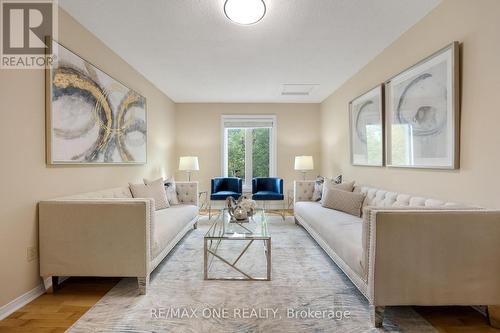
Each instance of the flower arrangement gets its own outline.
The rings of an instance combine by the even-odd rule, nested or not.
[[[243,195],[236,201],[233,197],[229,197],[226,199],[229,215],[230,213],[231,218],[235,220],[242,221],[246,220],[253,215],[257,206],[256,202],[248,197]]]
[[[253,215],[257,207],[256,201],[252,199],[245,195],[243,195],[237,200],[241,203],[239,203],[242,208],[245,209],[249,217]]]

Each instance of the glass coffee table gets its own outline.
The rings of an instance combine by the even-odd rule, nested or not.
[[[246,222],[240,223],[231,221],[227,208],[222,210],[204,237],[204,280],[240,280],[263,281],[270,281],[272,265],[271,260],[271,237],[268,230],[267,217],[264,209],[258,209],[253,216]],[[261,246],[265,256],[266,276],[253,276],[247,268],[236,265],[240,262],[240,260],[252,245],[257,246]],[[214,265],[214,261],[220,261],[232,270],[237,272],[240,277],[232,277],[216,276],[211,270]],[[231,244],[231,255],[236,258],[228,259],[226,254],[221,249],[226,242],[238,242],[240,246],[232,246],[236,244]]]

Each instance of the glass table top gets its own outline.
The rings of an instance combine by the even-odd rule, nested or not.
[[[268,230],[267,217],[264,209],[257,209],[252,217],[251,217],[245,222],[232,222],[227,208],[224,208],[219,215],[215,217],[215,220],[208,231],[205,235],[205,238],[214,239],[270,239],[270,235]]]

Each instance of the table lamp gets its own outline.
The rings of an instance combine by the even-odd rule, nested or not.
[[[193,171],[198,171],[199,169],[198,157],[196,156],[182,156],[181,158],[180,156],[179,166],[179,170],[182,171],[187,171],[188,181],[190,181],[191,173]]]
[[[311,156],[296,156],[295,159],[295,170],[299,171],[303,173],[303,180],[305,180],[306,174],[307,171],[312,170],[314,169],[313,162],[313,157]]]

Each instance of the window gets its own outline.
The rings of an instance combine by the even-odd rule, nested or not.
[[[276,153],[275,140],[276,131],[275,127],[277,119],[273,116],[222,116],[222,122],[223,170],[224,177],[238,177],[243,179],[243,183],[246,190],[251,189],[251,181],[253,177],[269,177],[275,175],[275,157]]]

